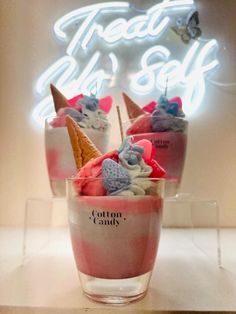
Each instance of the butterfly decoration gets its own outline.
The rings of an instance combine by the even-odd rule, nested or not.
[[[201,36],[201,30],[199,27],[199,15],[198,11],[194,10],[190,11],[186,18],[183,18],[179,17],[176,22],[176,25],[171,29],[180,36],[182,41],[186,44],[188,44],[189,43],[191,39],[195,39]]]

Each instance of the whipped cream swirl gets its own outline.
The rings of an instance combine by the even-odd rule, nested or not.
[[[158,104],[155,109],[152,113],[151,120],[152,128],[153,132],[166,132],[170,131],[175,132],[184,132],[186,128],[187,122],[183,119],[185,116],[184,112],[179,108],[178,103],[174,102],[170,102],[165,95],[163,95],[158,99]]]
[[[78,123],[80,127],[85,128],[92,128],[96,130],[104,132],[108,130],[110,126],[110,125],[106,116],[106,115],[103,110],[99,109],[94,110],[96,111],[91,111],[91,110],[82,105],[82,109],[81,111],[83,115],[83,119],[79,122]]]
[[[95,129],[95,130],[104,132],[108,130],[110,126],[110,125],[107,118],[105,113],[103,110],[99,109],[99,101],[96,97],[92,96],[85,96],[81,99],[79,99],[77,105],[81,107],[81,111],[83,115],[83,119],[78,123],[80,127],[85,128],[90,128]]]

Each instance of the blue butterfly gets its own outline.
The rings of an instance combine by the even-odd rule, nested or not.
[[[199,15],[198,11],[194,10],[192,11],[190,11],[186,18],[186,19],[179,17],[176,22],[176,26],[171,28],[181,37],[181,38],[183,42],[187,44],[191,39],[195,39],[201,36],[202,33],[200,28],[199,27]]]

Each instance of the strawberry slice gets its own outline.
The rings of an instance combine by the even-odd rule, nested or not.
[[[156,160],[153,159],[147,162],[146,163],[153,168],[153,170],[149,177],[154,178],[159,178],[163,177],[166,173],[166,171],[158,164]]]
[[[143,107],[142,109],[146,112],[151,113],[154,111],[157,104],[157,102],[153,101]]]
[[[72,107],[78,109],[77,107],[79,107],[77,104],[78,100],[83,98],[85,96],[82,94],[80,94],[68,100],[67,101],[70,107]]]
[[[178,105],[178,109],[181,110],[182,110],[182,101],[180,97],[176,96],[176,97],[169,99],[169,103],[177,103]]]

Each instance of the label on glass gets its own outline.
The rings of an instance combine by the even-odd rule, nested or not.
[[[90,215],[89,218],[93,224],[97,225],[112,226],[118,227],[122,221],[125,221],[126,219],[121,212],[102,211],[93,210]]]

